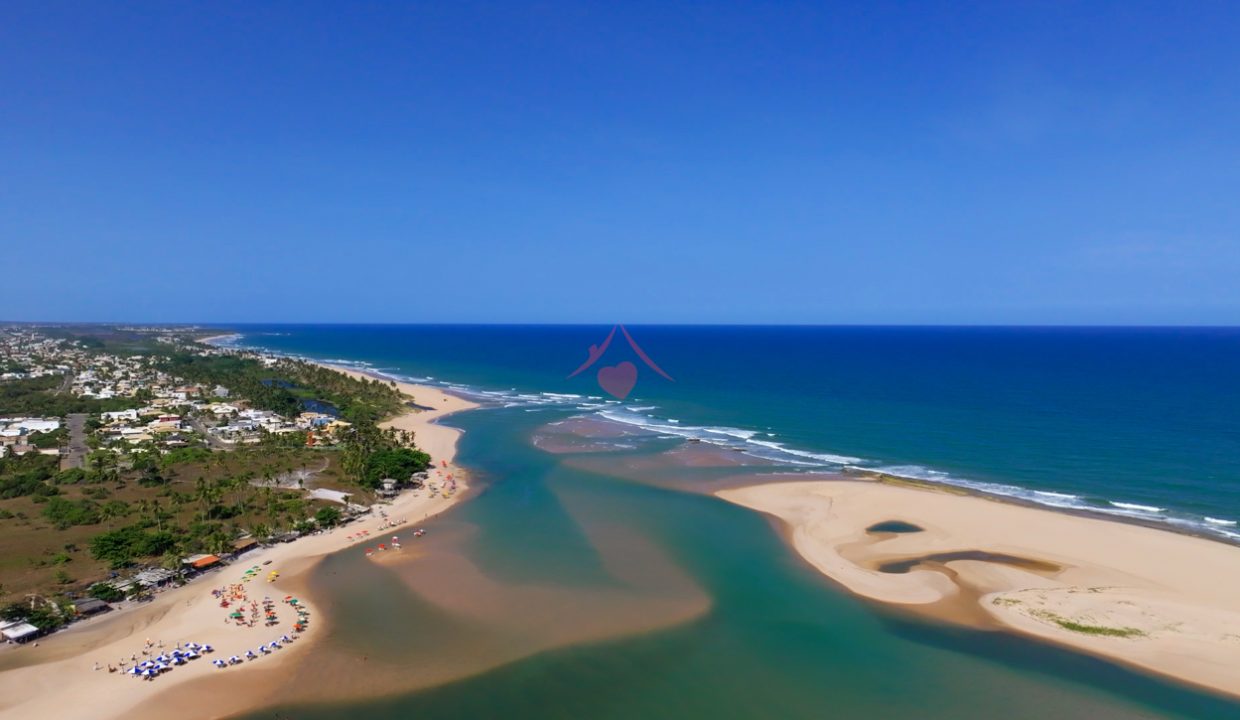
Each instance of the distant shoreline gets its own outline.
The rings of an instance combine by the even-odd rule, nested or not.
[[[214,346],[218,346],[222,341],[234,338],[240,338],[244,336],[240,333],[227,333],[225,334],[219,334],[201,338],[196,338],[196,342],[203,344]]]

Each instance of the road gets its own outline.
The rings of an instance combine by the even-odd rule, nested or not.
[[[80,413],[66,415],[66,423],[69,433],[68,445],[61,459],[61,469],[79,468],[84,467],[86,455],[89,451],[86,441],[86,423],[87,415]]]
[[[223,442],[219,437],[208,432],[208,428],[197,417],[191,417],[186,420],[194,430],[204,436],[209,445],[216,449],[230,451],[235,450],[235,445]]]

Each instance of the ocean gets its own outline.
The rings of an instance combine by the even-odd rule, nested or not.
[[[436,382],[491,401],[535,407],[554,405],[714,443],[734,445],[800,469],[853,466],[970,487],[1052,506],[1081,508],[1173,524],[1231,539],[1240,538],[1240,344],[1240,328],[1038,328],[628,327],[632,339],[673,381],[667,380],[637,359],[619,332],[598,364],[572,379],[566,377],[586,359],[589,346],[605,340],[610,327],[540,326],[257,326],[244,328],[242,344],[286,353],[333,360],[402,378]],[[626,360],[635,361],[638,382],[623,403],[599,388],[595,370]]]
[[[351,550],[328,556],[310,575],[311,594],[333,620],[313,653],[272,697],[279,704],[250,718],[558,717],[779,718],[1240,718],[1237,704],[1023,638],[912,619],[855,599],[800,561],[764,518],[699,491],[736,472],[820,472],[856,467],[951,483],[1046,504],[1123,515],[1234,540],[1240,509],[1240,434],[1233,423],[1240,394],[1240,331],[1225,329],[1089,329],[701,327],[611,327],[367,326],[242,326],[234,344],[362,367],[391,377],[440,384],[483,401],[484,409],[449,419],[464,430],[458,461],[471,469],[479,494],[446,516],[432,520],[417,552],[390,562],[372,563]],[[698,466],[693,459],[712,453],[735,457],[744,468]],[[612,341],[593,363],[570,378],[610,336]]]

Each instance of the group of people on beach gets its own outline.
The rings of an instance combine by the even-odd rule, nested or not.
[[[164,640],[147,638],[140,650],[120,658],[116,664],[95,662],[93,670],[135,676],[145,680],[152,680],[162,673],[216,651],[211,645],[179,641],[168,649]],[[246,586],[259,577],[259,565],[247,569],[239,581],[212,589],[211,594],[225,612],[224,624],[251,629],[260,624],[269,627],[280,624],[275,602],[269,597],[251,599]],[[290,633],[258,646],[258,650],[247,650],[241,654],[211,661],[216,668],[224,668],[244,663],[270,653],[294,641],[298,635],[307,629],[311,613],[298,598],[287,596],[282,600],[296,612],[297,618]],[[451,473],[445,474],[446,462],[443,469],[435,469],[443,485],[433,482],[426,485],[431,497],[441,494],[446,500],[457,492],[457,481]],[[376,529],[377,533],[405,525],[407,518],[390,519],[385,511],[379,510],[382,520]],[[346,536],[347,541],[354,542],[370,538],[370,532],[363,530]],[[400,549],[399,537],[393,535],[390,545],[382,543],[377,546],[381,549]],[[274,582],[280,573],[272,569],[267,582]],[[414,537],[423,537],[427,532],[420,528],[414,531]],[[366,555],[371,555],[375,548],[368,548]]]
[[[137,677],[146,680],[152,680],[175,667],[215,652],[215,648],[206,644],[179,641],[171,648],[167,648],[164,640],[147,638],[141,650],[133,653],[127,658],[121,657],[116,665],[95,662],[93,669]],[[271,597],[263,597],[261,601],[249,597],[246,586],[257,574],[257,565],[243,575],[241,582],[229,584],[212,590],[210,595],[228,612],[224,624],[247,628],[256,628],[261,621],[266,628],[279,624],[280,620],[276,610],[277,604]],[[300,600],[291,596],[285,596],[282,602],[294,611],[297,618],[292,627],[291,634],[284,634],[251,650],[223,659],[212,660],[212,665],[221,669],[269,654],[292,642],[307,629],[310,619],[310,611]],[[279,574],[272,570],[270,582]]]
[[[149,679],[159,672],[199,657],[204,653],[214,652],[214,648],[208,645],[191,642],[177,642],[173,648],[166,649],[164,641],[147,638],[141,650],[133,653],[128,658],[121,657],[116,666],[110,663],[106,665],[107,673],[118,673],[136,675]],[[102,670],[105,666],[96,660],[93,668],[96,672]]]

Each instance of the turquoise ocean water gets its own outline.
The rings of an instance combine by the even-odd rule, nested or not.
[[[1000,634],[958,629],[900,617],[847,596],[795,558],[763,518],[709,497],[640,482],[642,462],[696,438],[797,472],[858,466],[965,485],[1039,502],[1165,522],[1229,540],[1240,512],[1240,436],[1234,422],[1240,396],[1240,333],[1235,330],[770,328],[628,328],[641,354],[618,332],[596,365],[569,379],[609,327],[259,326],[242,328],[237,344],[356,365],[401,378],[441,383],[485,401],[486,409],[451,419],[464,430],[460,460],[476,472],[480,495],[432,525],[429,559],[383,568],[344,553],[328,558],[309,580],[334,618],[319,668],[303,668],[294,682],[323,684],[348,675],[360,655],[386,697],[360,702],[284,706],[256,717],[621,717],[1240,718],[1240,706],[1075,654]],[[546,452],[532,440],[571,417],[603,418],[641,432],[640,441],[612,437],[603,452]],[[633,362],[637,382],[622,403],[599,387],[598,369]],[[440,597],[491,599],[460,613],[445,611]],[[679,469],[676,474],[706,484],[718,469]],[[642,354],[674,379],[656,374]]]

